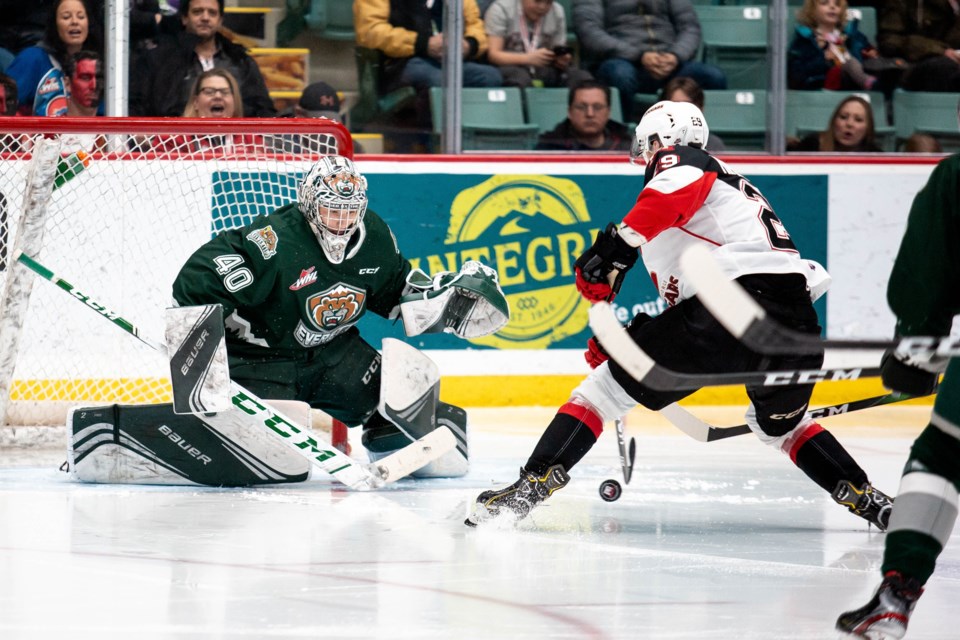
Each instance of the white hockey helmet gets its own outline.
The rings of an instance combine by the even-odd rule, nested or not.
[[[655,140],[661,147],[684,145],[706,147],[709,131],[704,115],[696,105],[686,102],[661,101],[650,107],[645,113],[636,128],[631,153],[631,162],[635,162],[642,157],[645,162],[649,162],[654,153],[651,147]]]
[[[343,261],[347,245],[355,231],[359,228],[367,207],[367,181],[359,172],[351,160],[343,156],[334,155],[323,157],[313,165],[300,184],[298,191],[299,209],[312,228],[327,258],[335,265]]]

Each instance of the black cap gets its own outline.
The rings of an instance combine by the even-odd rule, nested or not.
[[[302,93],[298,103],[299,107],[303,110],[303,115],[310,117],[324,117],[339,120],[340,100],[336,91],[329,84],[322,82],[316,82],[306,87]]]

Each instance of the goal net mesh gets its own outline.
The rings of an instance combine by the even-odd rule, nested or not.
[[[296,199],[296,184],[321,155],[338,153],[352,157],[352,143],[344,127],[327,120],[146,120],[104,118],[13,118],[0,123],[0,155],[0,426],[64,424],[66,410],[74,405],[170,402],[169,372],[164,358],[96,313],[89,311],[15,260],[20,250],[96,301],[133,323],[143,335],[159,340],[163,335],[163,310],[172,304],[171,284],[181,265],[196,248],[220,231],[235,228]]]

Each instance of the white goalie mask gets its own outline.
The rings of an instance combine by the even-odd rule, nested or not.
[[[299,209],[313,230],[327,258],[334,264],[339,264],[344,260],[346,248],[352,236],[360,226],[367,207],[367,181],[357,170],[350,159],[335,155],[323,157],[315,163],[299,185],[298,194]]]
[[[702,112],[695,104],[685,102],[660,101],[648,109],[637,126],[631,151],[631,162],[637,162],[641,157],[644,162],[649,162],[655,153],[651,145],[656,142],[662,147],[684,145],[705,147],[709,136],[709,130]]]

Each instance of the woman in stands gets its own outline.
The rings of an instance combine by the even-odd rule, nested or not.
[[[61,70],[67,58],[83,49],[102,53],[102,44],[98,16],[92,15],[90,0],[58,0],[53,6],[48,20],[44,38],[39,45],[25,48],[16,57],[6,71],[16,81],[19,92],[19,112],[25,115],[47,115],[47,105],[56,105],[59,99],[65,102],[66,90]]]
[[[181,117],[188,118],[243,118],[243,104],[237,81],[230,72],[223,68],[213,68],[200,74],[191,88],[186,107]],[[165,136],[155,142],[154,147],[158,151],[182,153],[192,153],[216,150],[223,151],[241,152],[258,148],[263,150],[263,142],[260,136],[252,134],[210,135],[190,135]]]
[[[847,0],[805,0],[802,7],[797,11],[797,23],[793,39],[788,51],[788,88],[802,90],[880,90],[877,77],[869,74],[864,69],[863,60],[878,57],[878,51],[859,30],[857,20],[847,21]]]
[[[883,151],[876,141],[874,117],[870,103],[858,96],[852,95],[842,100],[832,114],[827,130],[810,134],[799,141],[789,141],[787,147],[787,151],[802,151],[871,153]]]

